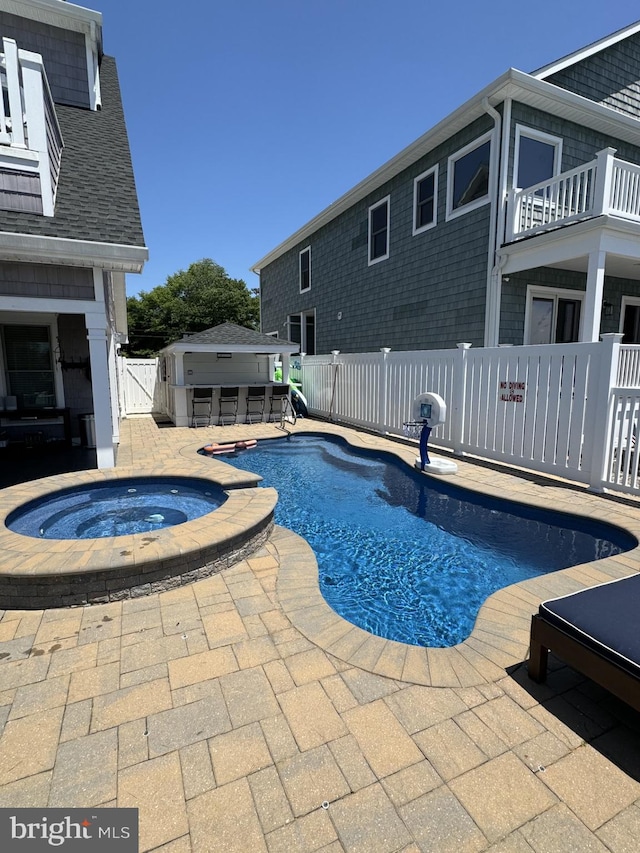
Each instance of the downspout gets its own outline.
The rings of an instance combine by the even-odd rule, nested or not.
[[[504,213],[505,209],[508,159],[506,155],[508,150],[508,139],[511,120],[511,99],[504,99],[504,121],[485,96],[482,102],[483,108],[494,121],[495,135],[499,141],[498,145],[492,145],[491,183],[491,211],[490,215],[485,314],[484,347],[497,346],[499,342],[500,308],[501,296],[501,279],[500,268],[505,262],[496,258],[497,248],[501,241],[499,234],[504,226]],[[498,181],[498,168],[500,168],[500,175]]]
[[[260,318],[260,332],[264,334],[263,327],[263,323],[262,300],[261,277],[261,270],[257,270],[252,267],[250,271],[257,275],[258,279],[259,310]]]

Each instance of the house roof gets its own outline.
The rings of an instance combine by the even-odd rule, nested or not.
[[[28,235],[33,238],[59,238],[76,243],[80,248],[82,242],[116,245],[123,262],[131,255],[131,269],[137,265],[139,272],[146,257],[146,251],[115,61],[104,55],[101,68],[102,110],[94,111],[67,106],[55,105],[65,145],[63,150],[54,217],[13,211],[0,211],[0,241],[4,246],[12,242],[8,235]],[[96,251],[106,256],[111,254],[108,248],[97,246]],[[80,256],[75,262],[83,263]],[[106,259],[103,266],[110,267]],[[114,266],[116,270],[126,266]]]
[[[225,322],[219,325],[183,338],[165,347],[163,351],[193,351],[216,352],[245,352],[265,354],[293,353],[299,351],[300,345],[296,343],[264,334],[229,322]]]
[[[533,72],[532,75],[538,79],[544,79],[605,49],[639,32],[640,32],[640,20],[609,35],[563,57]]]
[[[542,78],[553,72],[551,65],[533,75],[511,68],[446,117],[322,211],[310,221],[253,265],[250,270],[256,273],[288,251],[303,243],[313,233],[377,189],[475,120],[488,113],[487,106],[494,107],[508,98],[600,132],[637,145],[640,121],[607,106],[547,82]],[[597,50],[603,49],[617,39],[625,38],[640,28],[639,22],[597,43]],[[586,48],[571,55],[576,62],[588,55]]]

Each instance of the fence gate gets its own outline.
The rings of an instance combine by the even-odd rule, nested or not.
[[[141,359],[119,358],[120,364],[121,389],[124,411],[124,415],[150,413],[154,411],[154,399],[156,384],[158,359]]]

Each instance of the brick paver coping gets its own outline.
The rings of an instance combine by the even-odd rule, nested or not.
[[[311,642],[345,663],[384,677],[435,687],[473,687],[500,678],[508,668],[520,665],[528,656],[531,617],[541,601],[567,594],[640,570],[640,546],[619,555],[553,572],[500,589],[490,596],[481,607],[471,635],[457,646],[446,648],[425,648],[392,641],[373,635],[343,619],[326,603],[319,589],[317,564],[314,554],[305,541],[290,533],[291,551],[282,553],[277,587],[280,605],[293,625]],[[514,499],[521,503],[595,519],[611,521],[640,540],[640,519],[637,504],[614,504],[609,513],[601,496],[564,488],[560,480],[555,488],[552,480],[517,480],[506,473],[476,466],[459,460],[459,473],[447,479],[468,490],[497,497]],[[416,455],[415,448],[355,430],[307,421],[300,430],[340,435],[354,448],[378,449],[395,455],[412,466]],[[522,490],[514,493],[514,482]]]
[[[424,649],[432,685],[451,677],[451,686],[425,686],[411,681],[425,671],[413,648],[354,633],[318,607],[316,592],[306,580],[315,563],[311,549],[299,536],[276,525],[264,545],[243,561],[208,578],[156,594],[90,607],[0,611],[0,807],[139,808],[140,853],[548,853],[637,853],[640,834],[640,715],[555,660],[545,685],[531,683],[522,665],[504,670],[522,651],[528,618],[509,628],[507,604],[532,610],[553,585],[594,584],[616,572],[638,571],[638,550],[545,577],[534,593],[529,583],[498,592],[482,608],[477,632],[464,643],[474,669],[487,680],[475,686],[461,686],[470,673],[441,654],[460,650]],[[275,425],[163,430],[148,416],[123,422],[117,465],[150,471],[160,458],[179,460],[181,472],[237,472],[220,461],[197,456],[198,443],[281,436]],[[549,478],[534,479],[459,460],[458,483],[478,490],[605,519],[638,533],[640,503],[592,493]],[[300,420],[295,428],[352,435],[354,442],[396,452],[411,464],[415,449],[351,430]],[[309,589],[307,603],[295,586]]]
[[[164,591],[211,575],[244,559],[264,543],[273,525],[273,513],[277,497],[275,490],[255,487],[260,477],[222,465],[202,466],[179,458],[148,466],[77,472],[37,480],[0,491],[0,608],[27,609],[105,603]],[[67,540],[40,539],[14,533],[4,525],[9,512],[27,502],[67,488],[109,482],[140,476],[194,476],[229,490],[227,500],[213,512],[182,524],[149,533],[95,539]]]

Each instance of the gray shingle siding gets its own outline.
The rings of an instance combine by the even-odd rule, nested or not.
[[[22,263],[0,262],[0,295],[13,295],[43,298],[52,298],[93,300],[95,296],[92,270],[84,268]]]
[[[537,268],[509,275],[509,281],[503,280],[502,286],[500,342],[505,344],[522,345],[524,338],[524,325],[527,287],[531,286],[580,291],[584,293],[586,288],[586,274],[562,269],[544,268]],[[618,332],[618,323],[623,295],[637,295],[639,282],[605,275],[603,295],[603,300],[613,304],[613,312],[611,317],[601,316],[600,334]]]
[[[515,101],[512,106],[512,120],[510,144],[510,158],[508,174],[509,186],[512,181],[515,150],[515,139],[516,125],[521,124],[561,138],[563,142],[561,171],[568,171],[594,159],[598,151],[611,147],[617,150],[617,157],[640,165],[640,144],[636,146],[577,124],[540,111]]]
[[[18,17],[5,12],[0,12],[0,37],[7,37],[15,40],[19,48],[42,55],[52,96],[56,103],[88,108],[90,104],[85,39],[83,34],[67,30],[24,18]]]
[[[503,279],[502,287],[500,335],[500,343],[516,345],[522,345],[524,338],[524,326],[527,289],[529,285],[553,288],[572,289],[584,291],[586,283],[586,274],[565,270],[549,268],[537,268],[507,276],[509,281]]]
[[[638,79],[638,70],[640,66],[640,34],[635,34],[605,49],[546,78],[548,82],[635,117],[640,116],[640,83]]]
[[[337,348],[345,352],[373,351],[385,345],[397,350],[448,348],[463,340],[480,347],[484,340],[489,231],[491,207],[487,204],[446,223],[447,158],[493,127],[489,116],[479,119],[425,156],[261,270],[262,329],[287,334],[286,315],[316,311],[316,352],[325,353]],[[552,83],[640,119],[640,33],[546,79]],[[637,146],[515,101],[511,105],[507,175],[507,188],[513,185],[516,125],[520,124],[562,138],[562,173],[594,160],[597,152],[611,146],[619,158],[640,165],[640,135]],[[538,267],[503,281],[499,342],[523,344],[527,284],[585,291],[586,274]],[[438,226],[413,237],[412,232],[414,178],[438,163]],[[390,257],[386,260],[367,266],[368,207],[389,195],[390,199]],[[618,317],[622,295],[637,293],[637,283],[605,277],[605,299],[614,305],[614,318]],[[311,291],[299,294],[298,252],[311,245]],[[601,332],[616,331],[617,319],[602,317]]]
[[[0,168],[0,209],[42,214],[42,201],[40,176],[32,172],[22,172],[10,169]]]
[[[54,216],[46,217],[11,211],[0,211],[0,231],[138,246],[145,246],[115,62],[113,58],[104,56],[101,67],[101,84],[103,107],[101,111],[83,110],[67,106],[57,106],[56,109],[65,144],[62,155],[61,169]]]
[[[515,101],[512,105],[512,118],[508,175],[509,187],[512,183],[515,148],[515,133],[517,124],[531,127],[558,137],[563,140],[561,171],[568,171],[594,159],[597,152],[610,146],[616,149],[620,158],[640,164],[640,146],[635,146],[584,127],[575,123],[542,112]],[[500,343],[518,345],[523,343],[527,285],[555,288],[586,290],[586,274],[550,268],[538,268],[511,275],[508,282],[503,280],[502,287],[500,329]],[[631,294],[637,292],[637,285],[622,279],[605,276],[604,299],[614,304],[614,318],[618,317],[621,298],[624,293]],[[617,319],[602,317],[601,332],[617,331]]]
[[[463,340],[479,345],[483,343],[490,205],[484,205],[446,223],[447,158],[494,126],[489,117],[483,117],[398,175],[261,271],[262,329],[287,336],[286,319],[289,314],[316,309],[316,351],[320,353],[338,349],[347,352],[371,351],[386,345],[396,350],[448,348]],[[414,178],[438,162],[438,226],[413,237],[412,233]],[[390,194],[390,223],[389,258],[368,267],[368,207]],[[311,245],[312,286],[309,292],[299,294],[298,252]]]

